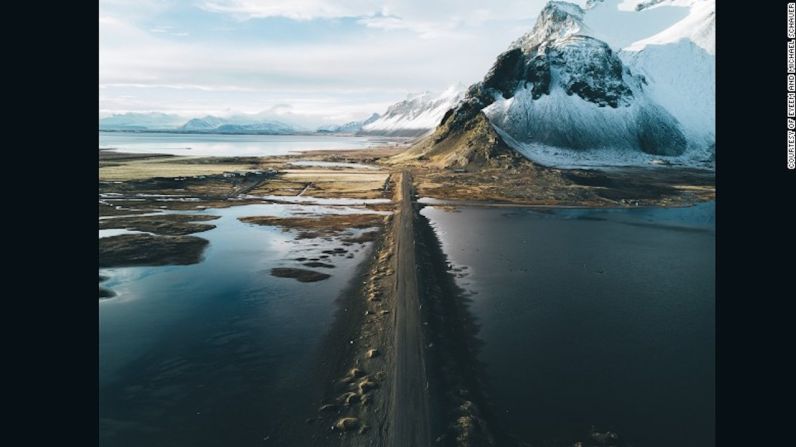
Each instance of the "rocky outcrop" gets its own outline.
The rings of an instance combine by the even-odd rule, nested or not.
[[[492,126],[486,116],[481,112],[477,112],[471,119],[464,121],[455,121],[451,119],[452,114],[448,114],[433,134],[417,143],[404,152],[392,158],[391,163],[408,163],[415,162],[442,168],[496,167],[513,165],[525,160],[522,156],[508,146]]]

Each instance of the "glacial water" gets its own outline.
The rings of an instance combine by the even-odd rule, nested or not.
[[[195,235],[210,240],[201,263],[185,266],[141,267],[100,269],[100,275],[110,278],[100,284],[118,295],[99,301],[99,438],[101,446],[132,446],[309,445],[304,418],[316,415],[320,397],[317,362],[318,352],[338,309],[336,300],[352,279],[371,244],[342,245],[339,241],[316,239],[294,240],[292,233],[273,227],[244,224],[236,219],[241,216],[363,212],[363,209],[282,204],[261,204],[203,211],[222,217],[210,222],[218,228]],[[316,258],[335,267],[314,269],[332,275],[326,280],[308,284],[269,275],[272,267],[302,267],[297,258]],[[321,253],[339,247],[349,251],[340,255]]]
[[[484,364],[487,394],[497,429],[531,445],[565,445],[584,438],[591,429],[616,432],[624,444],[636,447],[714,446],[715,352],[715,208],[713,202],[687,208],[655,209],[571,209],[553,210],[459,207],[454,210],[427,205],[421,212],[433,225],[459,284],[470,301],[470,310],[480,325],[478,360]]]

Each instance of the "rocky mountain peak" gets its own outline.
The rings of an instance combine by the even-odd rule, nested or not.
[[[457,106],[446,113],[433,137],[434,144],[423,149],[435,154],[434,145],[465,151],[468,145],[462,143],[462,135],[470,135],[475,121],[481,128],[485,118],[511,146],[536,145],[579,151],[597,149],[643,152],[658,155],[680,155],[687,149],[688,142],[676,118],[644,93],[647,83],[645,77],[633,73],[607,43],[594,37],[583,21],[585,9],[576,4],[551,0],[540,14],[532,30],[513,43],[508,50],[500,54],[482,81],[472,85]],[[595,7],[596,2],[586,2],[585,8]],[[488,135],[483,130],[478,135]]]
[[[583,22],[584,9],[573,3],[558,1],[550,1],[540,13],[532,30],[513,42],[508,49],[520,48],[524,53],[538,52],[540,46],[556,40],[563,39],[573,35],[588,35],[590,32]]]

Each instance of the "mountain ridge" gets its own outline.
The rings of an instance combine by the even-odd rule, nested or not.
[[[445,113],[460,100],[463,94],[463,85],[457,84],[438,94],[426,91],[421,93],[410,94],[403,100],[391,105],[383,115],[373,122],[364,126],[356,135],[371,136],[417,137],[431,132],[440,122]]]
[[[358,132],[365,126],[377,120],[382,116],[378,113],[375,112],[365,119],[357,121],[351,121],[341,125],[327,125],[318,127],[316,131],[320,133],[330,133],[353,134]]]
[[[584,22],[584,16],[592,9],[606,6],[597,1],[586,2],[586,10],[575,3],[552,1],[545,6],[531,30],[514,41],[497,59],[482,80],[470,86],[462,100],[445,114],[441,124],[432,135],[433,144],[418,145],[406,156],[423,157],[421,145],[428,154],[433,154],[435,145],[457,140],[458,134],[483,113],[503,142],[528,158],[537,161],[541,158],[549,165],[566,164],[586,155],[598,162],[603,152],[606,164],[622,164],[653,161],[655,157],[708,159],[704,151],[716,149],[708,121],[699,122],[693,118],[710,108],[710,100],[703,107],[689,110],[687,100],[677,104],[666,100],[678,78],[682,84],[691,81],[691,67],[675,68],[676,76],[666,77],[659,65],[661,47],[697,45],[677,39],[667,45],[647,44],[641,54],[613,50],[609,44],[599,39]],[[642,10],[674,3],[682,7],[697,4],[704,10],[715,2],[690,0],[665,0],[643,5]],[[682,30],[681,20],[657,35],[672,35],[669,29]],[[641,63],[647,55],[652,55],[647,65]],[[470,150],[465,146],[459,147],[463,154]]]

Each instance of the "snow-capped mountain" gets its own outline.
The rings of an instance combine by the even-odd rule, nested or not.
[[[322,126],[317,129],[317,132],[322,133],[331,133],[354,134],[360,131],[364,126],[374,122],[380,118],[379,113],[373,113],[371,116],[364,120],[358,121],[353,121],[340,125],[330,125]]]
[[[292,134],[298,131],[295,127],[279,121],[271,120],[267,120],[259,121],[244,117],[234,118],[224,118],[213,116],[204,116],[206,117],[192,119],[183,125],[179,130],[190,132],[231,134],[248,134],[252,133],[265,134]]]
[[[635,0],[631,1],[627,0],[617,6],[618,10],[627,10],[631,8],[637,12],[643,12],[653,10],[657,8],[671,7],[684,8],[688,11],[686,16],[665,29],[649,37],[637,41],[624,48],[628,51],[640,51],[647,47],[654,45],[664,45],[688,41],[701,48],[710,54],[715,54],[715,0],[668,0],[648,1]]]
[[[267,122],[262,122],[246,124],[239,124],[231,123],[222,125],[213,130],[214,133],[231,133],[246,134],[253,133],[264,134],[285,135],[297,133],[297,129],[288,124],[277,121],[265,121]]]
[[[239,115],[227,117],[219,117],[210,115],[200,118],[192,118],[186,122],[186,118],[174,114],[152,113],[126,113],[113,115],[99,120],[99,130],[132,131],[171,131],[195,133],[255,134],[292,134],[302,131],[298,127],[275,120],[263,119],[256,115]]]
[[[181,130],[188,131],[209,131],[217,128],[227,122],[222,118],[217,117],[209,115],[201,118],[195,118],[190,120],[181,126]]]
[[[116,114],[103,118],[99,120],[99,130],[151,130],[155,129],[160,130],[171,129],[175,129],[184,123],[185,118],[172,114],[159,113],[155,112],[149,113],[141,113],[129,112],[131,113]]]
[[[502,140],[529,158],[547,165],[646,164],[661,156],[688,163],[704,162],[715,148],[713,108],[715,104],[713,46],[715,0],[582,0],[577,3],[550,1],[540,13],[532,30],[516,40],[498,58],[482,81],[470,86],[464,98],[446,115],[431,138],[437,144],[452,148],[450,141],[460,141],[465,130],[484,127],[472,125],[483,113]],[[624,50],[602,39],[613,35],[612,41],[626,43]],[[414,156],[422,156],[435,148],[427,145]],[[644,26],[632,25],[642,17]],[[593,12],[598,20],[589,20],[588,15]],[[472,141],[471,135],[461,141]]]
[[[428,92],[408,95],[406,99],[390,106],[385,113],[376,120],[363,126],[358,134],[362,135],[399,136],[408,137],[414,137],[422,135],[434,129],[440,122],[444,114],[458,103],[464,92],[463,85],[453,85],[440,94]]]
[[[715,139],[715,0],[663,0],[650,5],[646,2],[638,2],[634,9],[642,13],[650,8],[674,7],[687,8],[688,13],[686,17],[660,32],[631,44],[620,52],[620,58],[635,71],[645,76],[647,81],[646,94],[677,118],[693,148],[714,146]]]

